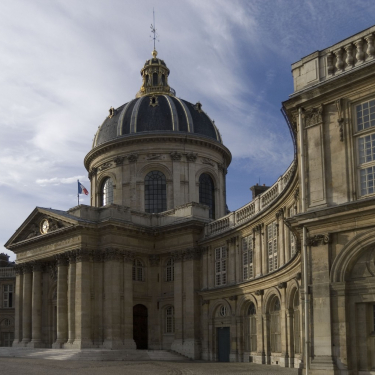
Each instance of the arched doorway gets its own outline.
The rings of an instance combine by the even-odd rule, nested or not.
[[[133,307],[133,338],[135,342],[138,349],[148,349],[148,313],[147,307],[141,304],[138,304]]]

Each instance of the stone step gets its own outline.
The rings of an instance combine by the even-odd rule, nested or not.
[[[84,349],[80,350],[76,349],[38,349],[22,348],[0,347],[0,357],[21,357],[56,360],[84,360],[107,361],[187,361],[187,358],[177,353],[164,350],[132,350],[88,349]]]

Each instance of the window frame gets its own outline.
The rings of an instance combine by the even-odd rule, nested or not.
[[[371,111],[371,108],[374,108],[373,120],[371,120],[371,113],[369,113],[369,121],[375,122],[375,97],[372,97],[353,104],[353,123],[354,125],[353,132],[355,155],[354,161],[356,161],[355,165],[357,184],[356,182],[357,190],[357,198],[362,198],[373,197],[375,194],[375,125],[371,126],[371,125],[367,128],[359,129],[360,124],[359,122],[358,109],[360,106],[362,110],[359,112],[365,112],[366,108],[364,110],[364,105],[368,104],[368,110]],[[360,140],[366,137],[370,137],[370,155],[372,155],[373,160],[367,161],[361,161],[361,151]],[[362,172],[370,168],[373,170],[364,176],[373,175],[371,182],[366,177],[364,182],[362,179]],[[363,181],[366,185],[366,192],[363,192]],[[363,150],[363,157],[365,157],[366,147]],[[369,182],[372,184],[372,186],[369,186]],[[368,191],[372,188],[372,192]],[[372,103],[373,107],[370,107]],[[371,148],[371,142],[373,145]]]
[[[164,334],[174,334],[175,332],[175,325],[174,310],[174,306],[170,305],[169,305],[164,308],[164,319],[165,317],[164,324]]]
[[[166,262],[165,271],[165,281],[168,282],[174,282],[174,259],[172,258],[168,258]]]
[[[14,285],[12,284],[3,284],[2,293],[3,291],[3,304],[2,302],[3,308],[9,309],[7,308],[14,308]]]
[[[215,260],[215,285],[216,287],[226,285],[227,283],[227,247],[225,246],[220,246],[222,247],[215,248],[214,252]]]
[[[208,173],[204,172],[200,174],[198,181],[199,185],[199,203],[209,206],[209,219],[216,219],[216,211],[215,182],[214,178]],[[208,188],[210,183],[211,189]]]
[[[278,266],[278,227],[277,222],[276,220],[267,225],[267,246],[268,268],[268,273],[276,271],[279,267]]]
[[[254,278],[254,250],[253,235],[249,235],[247,236],[242,238],[242,275],[243,281],[245,281],[250,280]]]
[[[136,281],[141,282],[145,281],[145,269],[144,262],[140,259],[137,258],[133,260],[132,273],[132,281]]]
[[[147,173],[144,178],[144,208],[145,212],[150,213],[159,213],[167,211],[167,180],[165,174],[159,170],[152,170]]]
[[[103,207],[114,203],[114,185],[113,180],[111,177],[107,176],[101,181],[100,188],[100,206]]]

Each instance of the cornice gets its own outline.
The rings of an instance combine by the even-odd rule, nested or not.
[[[84,160],[85,167],[88,171],[92,161],[99,156],[113,149],[136,144],[149,143],[156,143],[169,142],[201,145],[208,148],[213,149],[222,154],[226,161],[226,165],[230,164],[232,157],[231,153],[227,147],[212,139],[204,137],[200,135],[186,134],[176,134],[170,133],[162,134],[149,133],[145,134],[137,134],[127,135],[115,138],[112,140],[94,148],[87,154]]]

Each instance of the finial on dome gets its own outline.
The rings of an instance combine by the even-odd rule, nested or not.
[[[155,49],[154,49],[152,53],[153,58],[155,59],[158,53]]]

